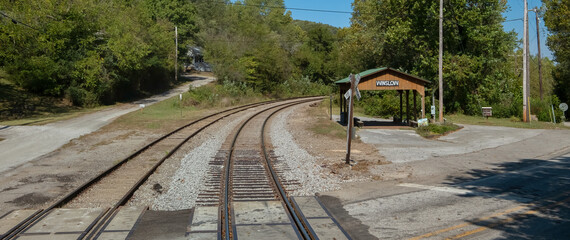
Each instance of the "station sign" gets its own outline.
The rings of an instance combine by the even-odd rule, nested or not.
[[[399,81],[397,80],[377,80],[376,82],[376,86],[378,87],[387,86],[399,86]]]

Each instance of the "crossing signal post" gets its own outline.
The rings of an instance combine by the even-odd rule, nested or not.
[[[354,121],[353,112],[354,99],[354,95],[356,95],[357,99],[360,100],[361,96],[359,91],[358,88],[358,84],[360,80],[360,76],[358,73],[356,76],[350,73],[349,77],[351,85],[351,88],[345,93],[344,97],[348,100],[349,100],[349,120],[347,126],[347,150],[345,162],[346,164],[350,164],[350,158],[351,144]]]

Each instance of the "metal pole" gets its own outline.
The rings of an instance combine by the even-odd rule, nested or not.
[[[443,0],[440,0],[440,6],[439,27],[439,122],[443,122],[443,69],[442,65],[443,47]]]
[[[177,28],[175,25],[175,46],[176,44],[175,51],[175,82],[179,81],[178,80],[177,67],[178,49],[178,37]]]
[[[528,79],[527,70],[527,41],[528,21],[528,17],[527,15],[528,11],[527,9],[528,5],[527,0],[524,0],[524,4],[523,29],[523,122],[528,122],[529,120],[527,114],[527,83]]]

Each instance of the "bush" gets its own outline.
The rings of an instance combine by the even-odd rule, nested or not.
[[[452,123],[446,122],[443,124],[436,124],[438,123],[431,124],[427,126],[422,126],[417,128],[416,131],[418,134],[424,137],[434,137],[444,135],[450,132],[456,131],[456,130],[461,128],[461,127]]]
[[[97,95],[82,88],[74,87],[69,87],[66,91],[66,98],[70,100],[75,106],[90,107],[98,106],[99,102]]]
[[[559,108],[560,100],[555,96],[550,96],[552,97],[547,97],[542,100],[534,98],[531,98],[531,102],[530,104],[531,110],[531,114],[536,115],[539,121],[550,122],[552,121],[552,108],[554,108],[554,113],[558,123],[562,115],[562,111]]]
[[[309,78],[305,76],[298,79],[292,78],[281,83],[277,84],[272,87],[273,95],[277,98],[288,98],[302,96],[315,96],[328,95],[332,93],[333,87],[325,84],[321,82],[312,82]]]
[[[207,106],[213,106],[224,107],[247,103],[261,99],[262,95],[254,91],[244,83],[225,80],[222,85],[208,85],[197,88],[191,88],[189,91],[190,98],[184,101],[183,105],[187,106],[189,105],[206,107]]]
[[[362,106],[366,115],[375,116],[379,116],[384,118],[388,118],[399,114],[400,110],[399,101],[399,97],[398,93],[394,91],[388,92],[362,92],[363,97],[361,102],[357,102],[357,106]],[[420,113],[421,104],[421,100],[420,96],[416,96],[418,97],[416,104],[417,108],[415,112]],[[413,108],[413,94],[410,94],[410,107]],[[406,111],[405,98],[403,101],[403,107],[402,111]],[[410,109],[410,114],[414,113],[414,110]]]

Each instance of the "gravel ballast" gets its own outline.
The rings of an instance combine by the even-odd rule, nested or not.
[[[277,155],[279,160],[284,161],[288,167],[288,171],[284,171],[281,177],[285,180],[296,180],[301,184],[300,188],[294,190],[290,195],[297,196],[311,196],[318,192],[329,191],[339,189],[341,180],[335,177],[323,174],[324,170],[317,162],[317,158],[313,156],[297,145],[294,138],[288,130],[287,124],[287,120],[295,109],[292,108],[280,113],[275,116],[270,127],[270,132],[271,142],[274,148],[275,155]]]
[[[168,190],[156,198],[152,207],[150,207],[154,210],[171,211],[194,208],[197,197],[201,190],[209,168],[209,161],[213,159],[225,140],[235,127],[252,114],[243,114],[243,115],[226,124],[208,138],[198,147],[189,152],[182,160],[179,168],[171,179]]]

